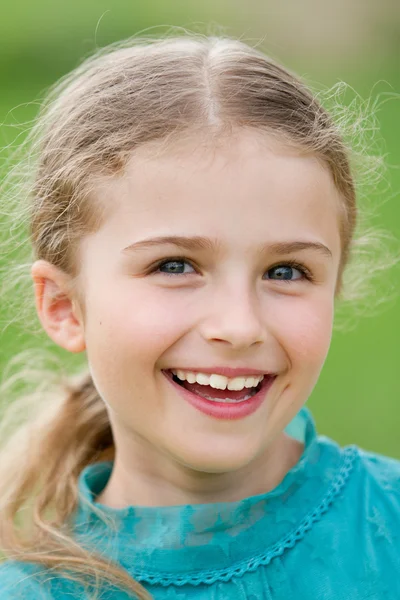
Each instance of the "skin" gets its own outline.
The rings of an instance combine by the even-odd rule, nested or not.
[[[341,200],[328,171],[315,157],[302,155],[270,138],[244,130],[212,150],[195,139],[156,157],[145,148],[138,150],[122,175],[104,180],[97,188],[96,201],[105,208],[106,217],[98,230],[82,239],[80,249],[79,297],[69,289],[69,276],[41,259],[32,266],[38,316],[51,339],[70,352],[85,352],[96,387],[107,406],[116,445],[116,457],[110,481],[96,501],[115,507],[235,501],[273,489],[299,458],[304,447],[282,431],[307,400],[320,374],[331,340],[335,292],[340,259],[339,210]],[[278,375],[259,410],[236,421],[218,420],[204,414],[183,400],[162,374],[162,369],[196,366],[252,367]],[[189,251],[169,245],[127,252],[122,249],[143,238],[175,234],[218,238],[220,250]],[[322,243],[330,249],[331,257],[313,248],[280,256],[267,249],[260,255],[258,245],[301,240]],[[294,269],[291,280],[277,280],[275,267],[290,259],[301,263],[313,274],[311,282]],[[189,263],[170,264],[152,273],[155,262],[183,256]]]

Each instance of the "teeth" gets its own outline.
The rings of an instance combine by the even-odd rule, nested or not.
[[[196,381],[196,375],[193,373],[190,372],[186,373],[186,380],[191,384],[195,383]],[[184,375],[182,376],[185,377],[185,374],[181,371],[179,372]]]
[[[202,373],[186,372],[182,370],[175,370],[171,369],[172,373],[178,377],[182,381],[187,381],[192,384],[196,382],[201,385],[210,386],[216,389],[226,390],[225,389],[238,391],[247,388],[255,387],[263,380],[264,376],[247,377],[237,377],[231,379],[221,375],[215,374],[208,375]]]

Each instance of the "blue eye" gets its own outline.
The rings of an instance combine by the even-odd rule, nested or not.
[[[187,264],[191,264],[187,262],[189,261],[178,259],[172,259],[174,260],[165,261],[162,263],[158,265],[157,270],[167,275],[183,274],[184,275],[188,274],[189,273],[184,273],[182,269],[182,265]],[[172,265],[172,272],[169,272],[161,271],[161,269],[167,267],[168,265]]]
[[[284,281],[288,282],[306,279],[313,282],[313,277],[306,267],[298,263],[289,261],[289,262],[279,264],[271,268],[266,272],[268,276],[267,279],[275,281]],[[177,257],[165,260],[154,266],[152,272],[161,273],[168,276],[173,276],[178,275],[185,276],[195,274],[196,270],[187,259]],[[187,265],[193,270],[185,272],[185,265]]]
[[[301,279],[304,277],[304,271],[288,264],[283,264],[271,268],[268,272],[268,279],[290,281]]]

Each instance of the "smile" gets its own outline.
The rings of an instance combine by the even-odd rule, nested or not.
[[[263,402],[269,390],[276,378],[274,375],[264,375],[256,386],[251,386],[251,390],[244,388],[244,385],[240,390],[216,389],[209,385],[196,383],[191,384],[186,380],[182,380],[172,372],[176,369],[163,371],[163,373],[183,399],[188,402],[194,407],[205,414],[214,418],[231,420],[243,418],[255,412]]]

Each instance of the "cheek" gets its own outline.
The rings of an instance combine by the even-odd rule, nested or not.
[[[144,366],[147,360],[154,362],[165,350],[168,346],[176,342],[187,329],[185,318],[186,312],[180,303],[171,295],[165,294],[165,290],[158,290],[154,289],[152,293],[137,286],[126,289],[122,286],[118,289],[106,289],[102,295],[92,294],[88,301],[88,313],[90,317],[86,329],[88,345],[94,346],[94,339],[97,347],[92,349],[96,354],[107,352],[109,355],[111,348],[123,363],[129,361],[132,369],[132,359]]]
[[[276,313],[275,323],[276,335],[285,351],[292,367],[316,369],[321,370],[330,346],[332,331],[334,303],[331,298],[322,297],[317,301],[313,302],[297,298],[290,308],[281,306]]]

